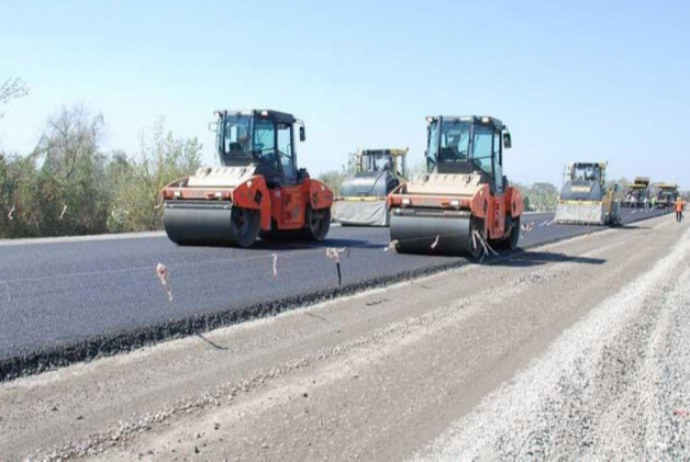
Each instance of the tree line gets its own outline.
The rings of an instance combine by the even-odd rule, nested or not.
[[[142,134],[138,150],[130,154],[123,151],[104,152],[101,143],[106,122],[101,114],[92,114],[83,105],[62,108],[47,120],[41,136],[32,152],[24,153],[0,152],[0,238],[60,236],[142,231],[161,229],[162,211],[159,202],[159,192],[165,185],[194,171],[200,167],[202,146],[196,138],[189,139],[177,137],[166,129],[163,118],[158,119],[152,128]],[[7,83],[0,87],[0,104],[8,101]]]

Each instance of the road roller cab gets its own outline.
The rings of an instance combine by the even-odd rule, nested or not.
[[[361,149],[356,153],[355,162],[355,172],[346,179],[341,186],[339,196],[335,198],[334,207],[334,220],[344,226],[356,225],[361,226],[389,226],[389,215],[386,201],[387,195],[404,182],[407,175],[405,158],[409,149]]]
[[[391,217],[390,236],[399,252],[432,253],[479,256],[483,241],[498,248],[517,248],[520,232],[520,218],[523,211],[523,202],[519,191],[510,185],[502,170],[504,148],[511,148],[511,136],[506,126],[497,118],[481,116],[435,116],[427,118],[427,173],[400,186],[388,196]]]
[[[297,232],[315,240],[323,240],[330,229],[333,194],[322,182],[310,178],[306,170],[297,168],[295,138],[305,141],[305,130],[303,122],[286,113],[268,110],[252,110],[240,112],[221,111],[215,113],[218,119],[209,126],[216,134],[216,147],[222,166],[201,168],[193,175],[171,183],[163,189],[165,229],[170,239],[179,244],[220,244],[250,247],[258,237],[279,237]]]

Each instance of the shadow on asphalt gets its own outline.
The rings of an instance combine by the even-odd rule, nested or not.
[[[531,267],[554,263],[569,263],[599,265],[605,263],[605,259],[576,256],[571,256],[561,253],[533,251],[523,251],[510,254],[502,255],[502,258],[490,261],[491,265],[499,266],[522,267]]]
[[[623,225],[615,228],[613,229],[620,230],[648,230],[652,228],[650,226],[632,225]]]
[[[319,242],[302,238],[292,238],[281,240],[272,240],[268,239],[258,241],[252,248],[267,250],[279,250],[283,251],[298,250],[313,248],[342,247],[368,249],[382,249],[387,245],[382,243],[375,244],[368,240],[356,239],[332,238],[327,238],[323,241]]]

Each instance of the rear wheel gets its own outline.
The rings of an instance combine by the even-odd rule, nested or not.
[[[520,235],[521,227],[521,220],[520,216],[515,218],[511,218],[510,223],[511,221],[512,225],[509,236],[496,242],[495,247],[505,250],[513,250],[517,248],[519,244]]]
[[[329,231],[331,223],[331,211],[330,207],[322,209],[314,210],[308,205],[306,212],[305,219],[305,230],[309,238],[318,241],[324,240]]]
[[[232,209],[231,222],[232,232],[235,241],[239,247],[247,248],[254,244],[260,232],[260,212],[256,210],[245,209],[236,207]]]

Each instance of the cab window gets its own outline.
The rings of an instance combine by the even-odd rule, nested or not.
[[[255,155],[276,169],[278,169],[278,161],[276,157],[276,132],[275,123],[268,119],[257,119],[255,122],[255,130],[254,145]]]
[[[472,153],[472,161],[475,167],[481,170],[492,178],[494,175],[492,164],[493,164],[493,151],[492,146],[494,131],[492,127],[480,125],[476,125],[474,131]]]
[[[297,174],[294,160],[293,147],[293,141],[292,126],[289,124],[278,124],[278,154],[285,178],[289,181],[295,181]]]
[[[495,177],[495,182],[496,190],[500,192],[503,190],[503,178],[501,160],[501,155],[502,139],[500,131],[496,130],[493,136],[493,158]]]

